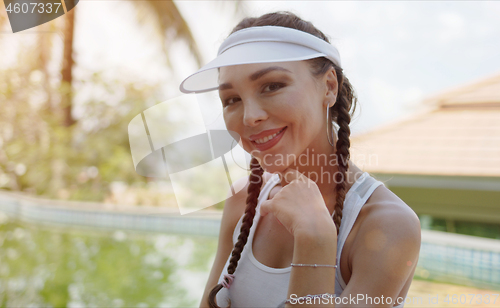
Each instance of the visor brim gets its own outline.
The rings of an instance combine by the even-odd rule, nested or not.
[[[266,41],[262,42],[254,42],[237,45],[229,49],[188,77],[180,84],[180,91],[184,93],[202,93],[210,91],[217,90],[219,86],[218,79],[218,68],[228,66],[245,64],[283,62],[306,60],[319,57],[326,56],[325,54],[305,46],[291,43],[281,42],[273,42]]]

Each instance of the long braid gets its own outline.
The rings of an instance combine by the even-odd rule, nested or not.
[[[353,99],[356,100],[353,94],[352,88],[347,78],[342,73],[342,69],[337,67],[335,69],[337,73],[340,92],[337,100],[333,107],[331,107],[331,111],[339,127],[338,134],[338,139],[336,145],[336,154],[338,165],[338,171],[335,175],[336,191],[336,196],[335,213],[333,219],[337,229],[337,235],[339,234],[341,222],[343,214],[343,208],[345,197],[347,192],[346,187],[346,177],[348,169],[348,163],[350,156],[350,130],[349,126],[351,119],[350,113],[349,112],[353,103]]]
[[[234,247],[231,256],[227,271],[230,274],[234,274],[242,253],[244,246],[246,245],[251,227],[252,227],[258,201],[258,197],[261,191],[263,170],[255,157],[252,157],[250,164],[251,172],[249,178],[248,195],[246,201],[246,208],[237,242]],[[208,299],[210,308],[220,308],[215,301],[216,294],[223,288],[222,284],[218,284],[210,291]],[[228,306],[230,308],[230,301]]]

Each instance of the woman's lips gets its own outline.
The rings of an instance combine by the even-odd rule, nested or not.
[[[279,128],[274,129],[266,130],[258,134],[252,135],[248,137],[251,141],[259,141],[257,140],[274,134],[279,132],[287,126]]]
[[[286,126],[283,130],[272,139],[264,143],[258,144],[255,141],[251,141],[254,146],[260,151],[264,151],[269,149],[276,145],[280,140],[284,134],[287,129],[287,127]]]

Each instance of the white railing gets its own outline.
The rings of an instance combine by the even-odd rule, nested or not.
[[[218,236],[220,225],[221,212],[202,210],[191,214],[181,215],[177,209],[140,206],[117,206],[106,204],[40,199],[0,191],[0,211],[15,217],[21,221],[72,226],[86,226],[95,228],[114,229],[121,229],[197,235]]]
[[[422,230],[422,241],[418,264],[417,265],[416,275],[423,278],[474,286],[488,288],[500,289],[500,240],[479,237],[438,231]]]

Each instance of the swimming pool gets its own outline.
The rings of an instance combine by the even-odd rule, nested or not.
[[[198,305],[216,250],[216,237],[192,236],[134,231],[47,226],[19,221],[0,212],[0,301],[6,306],[27,306],[80,307],[84,306],[141,307],[193,307]]]

